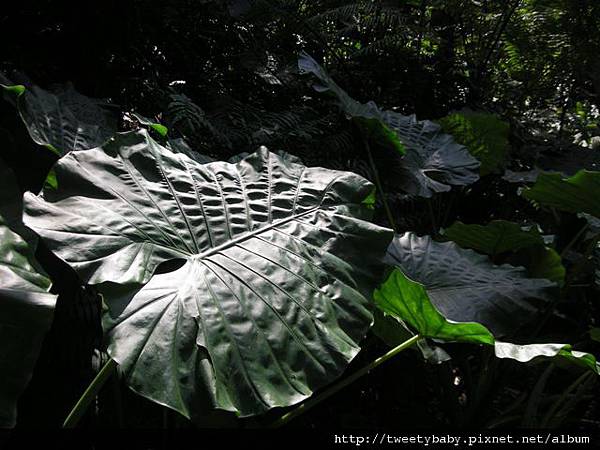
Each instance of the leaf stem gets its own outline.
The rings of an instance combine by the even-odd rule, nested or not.
[[[574,245],[588,228],[589,224],[586,222],[581,228],[568,243],[563,249],[560,254],[560,257],[563,258],[566,254]]]
[[[577,378],[562,394],[556,402],[551,406],[549,410],[544,417],[540,427],[546,428],[551,420],[557,413],[559,409],[562,405],[566,404],[569,396],[577,389],[582,385],[583,385],[593,376],[592,372],[586,371],[581,375]]]
[[[437,226],[432,204],[432,198],[427,198],[426,201],[428,208],[429,213],[433,232],[433,236],[438,234],[437,230]]]
[[[90,404],[97,395],[101,388],[116,370],[118,364],[113,359],[109,359],[104,365],[100,371],[88,386],[85,391],[71,411],[63,423],[63,428],[74,428],[87,410]]]
[[[389,222],[392,229],[396,232],[398,231],[390,208],[388,203],[384,192],[382,186],[378,171],[374,161],[368,140],[368,137],[363,134],[361,129],[361,134],[363,138],[363,142],[373,174],[374,179],[377,190],[381,197],[384,208]]]
[[[383,355],[374,360],[369,364],[363,367],[347,377],[339,381],[318,395],[310,398],[291,411],[283,415],[269,426],[269,428],[277,428],[287,423],[293,419],[303,414],[321,402],[368,373],[372,370],[399,353],[415,344],[422,336],[417,334],[392,349]]]

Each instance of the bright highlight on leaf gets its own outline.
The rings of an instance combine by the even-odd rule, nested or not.
[[[21,196],[14,175],[0,161],[0,175],[3,181],[3,188],[0,194],[0,371],[2,378],[0,385],[0,428],[12,427],[16,424],[18,398],[25,389],[33,373],[34,366],[41,348],[43,339],[52,322],[56,296],[49,293],[51,282],[34,258],[36,240],[21,223],[21,210],[19,202],[10,203]]]

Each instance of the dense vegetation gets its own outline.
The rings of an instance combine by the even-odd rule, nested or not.
[[[61,2],[23,2],[0,14],[3,53],[0,62],[1,105],[0,278],[0,367],[10,381],[0,386],[0,425],[18,428],[63,426],[86,428],[118,427],[343,427],[562,428],[600,432],[596,354],[600,355],[599,259],[600,223],[600,4],[593,0],[475,0],[337,1],[258,0],[139,2],[96,2],[83,9]]]

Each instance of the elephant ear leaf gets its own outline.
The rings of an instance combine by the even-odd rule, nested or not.
[[[30,380],[45,334],[52,322],[56,296],[48,292],[52,284],[34,258],[35,241],[32,234],[28,234],[29,242],[14,231],[26,228],[20,222],[20,206],[2,202],[0,209],[0,371],[2,378],[0,385],[0,428],[14,426],[16,422],[18,398]],[[2,201],[7,190],[21,197],[13,176],[7,169],[0,166],[4,184],[0,197]]]
[[[400,155],[404,155],[406,151],[405,147],[395,132],[385,123],[383,114],[374,102],[369,102],[365,104],[361,103],[354,99],[335,82],[329,75],[325,69],[321,66],[309,55],[303,52],[298,59],[298,68],[303,73],[311,73],[318,79],[321,84],[314,86],[315,90],[322,92],[329,92],[335,96],[344,114],[353,121],[360,127],[370,136],[397,151]]]
[[[538,177],[536,183],[530,188],[524,190],[522,194],[525,198],[532,200],[542,205],[552,207],[564,211],[576,213],[586,213],[598,218],[600,218],[600,206],[598,199],[600,196],[600,172],[595,171],[581,170],[571,177],[565,178],[560,173],[541,173]]]
[[[109,140],[117,132],[117,120],[106,108],[107,104],[99,100],[87,97],[77,92],[70,83],[53,91],[47,91],[37,86],[26,87],[20,86],[21,90],[13,91],[18,95],[17,102],[17,109],[33,141],[48,148],[60,157],[71,151],[85,150],[97,147]],[[14,86],[4,86],[4,90],[16,88]]]
[[[434,193],[449,191],[453,185],[458,186],[467,185],[473,183],[479,179],[479,168],[480,164],[469,152],[466,147],[456,142],[452,136],[443,132],[441,126],[431,121],[425,120],[418,121],[414,115],[407,116],[391,111],[384,111],[384,120],[397,134],[407,150],[406,155],[400,162],[400,166],[397,170],[400,177],[398,182],[400,188],[409,194],[430,198]]]
[[[560,358],[579,365],[596,374],[600,374],[600,366],[594,356],[590,354],[573,350],[570,345],[549,343],[520,345],[498,341],[492,333],[483,324],[473,321],[469,322],[449,320],[433,303],[429,292],[425,286],[408,278],[400,269],[394,269],[388,278],[374,293],[374,298],[377,306],[386,313],[402,321],[423,337],[434,339],[439,341],[471,343],[493,346],[495,354],[498,358],[507,358],[522,362],[526,362],[541,358]]]
[[[314,87],[321,92],[330,92],[335,96],[346,115],[361,124],[368,124],[368,134],[391,144],[403,156],[395,170],[399,174],[398,187],[409,194],[427,197],[431,197],[434,193],[451,190],[451,185],[465,185],[477,181],[480,163],[470,154],[466,147],[455,142],[451,135],[443,133],[440,125],[430,121],[418,121],[415,116],[405,116],[393,111],[382,111],[372,102],[363,104],[350,97],[327,73],[312,57],[304,53],[299,58],[298,66],[302,72],[313,74],[322,84]]]
[[[487,257],[470,250],[461,248],[452,242],[438,243],[427,236],[419,237],[412,233],[406,233],[402,235],[397,235],[389,246],[385,261],[400,270],[410,278],[424,285],[428,295],[435,307],[448,319],[463,322],[478,322],[490,329],[497,337],[513,333],[517,327],[533,319],[549,295],[549,289],[556,284],[546,279],[527,278],[526,269],[505,264],[499,266],[492,264]]]
[[[75,268],[86,282],[98,285],[109,308],[104,323],[111,357],[121,365],[131,389],[190,418],[211,406],[246,416],[297,403],[339,375],[354,356],[373,319],[369,298],[383,270],[382,258],[393,232],[369,223],[372,211],[363,200],[370,195],[374,186],[356,174],[303,166],[296,158],[273,154],[264,148],[235,163],[222,162],[199,163],[184,154],[170,151],[153,141],[145,131],[119,135],[102,148],[68,154],[55,165],[59,189],[25,197],[25,222],[41,234],[52,251]],[[179,268],[154,274],[159,263],[180,259]]]

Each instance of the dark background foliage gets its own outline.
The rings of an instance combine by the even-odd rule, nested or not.
[[[40,0],[5,4],[0,12],[0,70],[16,82],[34,83],[46,88],[71,81],[86,96],[106,99],[120,113],[135,111],[167,125],[173,137],[184,137],[193,149],[220,159],[264,145],[298,155],[308,164],[355,171],[371,178],[357,132],[328,98],[313,91],[310,78],[298,75],[297,56],[302,49],[324,64],[337,82],[359,102],[374,100],[380,107],[434,121],[462,108],[494,112],[511,125],[508,168],[516,171],[544,165],[550,168],[595,167],[600,139],[598,104],[600,85],[600,5],[596,0],[450,0],[362,1],[238,0],[102,1],[74,7],[73,2]],[[554,400],[573,381],[568,372],[549,378],[544,395],[532,400],[529,394],[539,383],[546,366],[524,366],[491,360],[484,351],[454,346],[453,361],[434,367],[421,362],[415,353],[404,355],[347,389],[290,426],[305,427],[334,426],[357,427],[465,427],[533,425],[526,416]],[[75,275],[41,247],[38,253],[44,265],[57,267],[52,275],[60,295],[56,318],[31,384],[21,402],[20,425],[57,427],[94,373],[92,350],[100,347],[97,297],[79,286]],[[583,222],[573,215],[563,214],[557,222],[517,195],[518,186],[492,173],[471,186],[436,195],[431,200],[405,196],[386,184],[388,165],[383,152],[373,149],[399,228],[433,235],[456,220],[471,223],[487,223],[490,219],[533,220],[558,236],[559,247],[565,247]],[[190,426],[129,392],[116,381],[105,389],[85,425]],[[7,147],[3,154],[18,176],[22,189],[38,190],[54,156],[33,146],[9,102],[0,103],[0,134]],[[576,292],[568,305],[557,305],[561,313],[546,320],[538,335],[550,340],[567,335],[576,342],[585,341],[589,328],[598,324],[597,291],[584,276],[585,288]],[[598,430],[598,406],[590,387],[560,423]],[[371,335],[354,367],[387,350]],[[267,423],[269,418],[237,422],[215,415],[207,423],[231,426],[248,426]],[[378,207],[378,222],[388,225],[383,214]],[[122,130],[137,124],[122,119]]]

